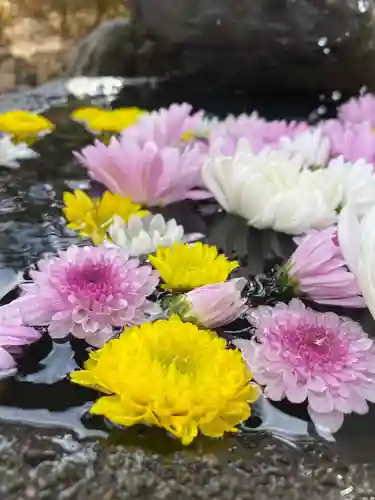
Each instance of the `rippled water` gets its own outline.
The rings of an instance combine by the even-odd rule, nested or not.
[[[66,103],[49,109],[46,114],[57,126],[56,131],[38,142],[35,147],[41,158],[25,161],[19,170],[0,169],[0,267],[23,270],[46,252],[55,251],[77,241],[74,234],[66,229],[61,214],[62,194],[65,190],[91,187],[84,170],[72,158],[72,151],[80,148],[91,141],[91,136],[69,119],[70,110],[83,103],[70,98]],[[118,433],[105,426],[101,419],[88,417],[87,410],[96,392],[68,383],[66,375],[86,359],[85,347],[78,341],[55,343],[46,335],[42,340],[26,349],[19,361],[20,369],[18,376],[0,382],[0,421],[27,424],[34,426],[71,429],[80,437],[106,437],[109,433],[112,439],[118,439]],[[290,237],[270,231],[260,231],[248,228],[242,219],[218,211],[218,206],[212,202],[184,202],[165,207],[164,214],[168,217],[175,217],[184,227],[186,232],[199,232],[205,234],[208,242],[217,246],[232,258],[237,258],[242,265],[238,273],[250,279],[249,291],[257,304],[267,300],[268,290],[260,282],[252,279],[255,274],[263,274],[276,259],[285,259],[293,252],[294,245]],[[317,439],[303,405],[280,404],[276,407],[262,399],[255,407],[253,417],[240,428],[243,433],[270,432],[276,437],[296,446],[300,440]],[[293,118],[316,118],[315,110],[324,104],[330,113],[337,99],[328,99],[294,100],[288,108],[287,102],[269,98],[260,101],[242,96],[233,96],[233,104],[217,95],[207,101],[206,109],[214,113],[221,114],[236,111],[250,111],[255,107],[268,117]],[[348,416],[338,435],[336,446],[356,459],[365,460],[373,459],[372,447],[375,443],[374,406],[367,416]],[[206,94],[195,92],[190,97],[178,94],[178,89],[149,87],[143,85],[129,88],[115,104],[155,108],[173,101],[191,100],[196,107],[204,107],[203,101]],[[164,431],[133,429],[120,434],[122,440],[144,445]],[[246,336],[246,323],[240,320],[220,331],[228,340],[237,335]],[[360,321],[370,335],[375,336],[374,324],[368,313],[345,311],[347,315]],[[17,292],[11,292],[6,299],[10,300]]]

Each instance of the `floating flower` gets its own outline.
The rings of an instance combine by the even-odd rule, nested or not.
[[[127,252],[132,256],[144,255],[149,253],[153,253],[158,247],[165,247],[170,246],[175,242],[179,242],[183,240],[184,232],[183,227],[177,224],[176,219],[171,219],[166,222],[164,218],[160,213],[155,215],[149,215],[143,218],[136,215],[131,216],[127,222],[115,215],[113,222],[109,228],[108,233],[113,243]]]
[[[201,185],[202,157],[199,147],[195,145],[187,147],[183,152],[176,148],[159,148],[155,143],[147,143],[141,147],[135,140],[127,138],[123,135],[121,139],[112,138],[108,147],[100,141],[95,141],[95,145],[84,148],[80,153],[76,153],[77,158],[88,170],[89,175],[95,180],[106,186],[111,192],[130,197],[136,202],[148,206],[163,205],[186,199],[200,199],[210,197],[207,192],[195,188]]]
[[[342,155],[347,162],[355,162],[361,159],[372,163],[375,159],[375,134],[369,122],[355,123],[351,123],[347,122],[343,123],[337,120],[329,120],[320,126],[324,134],[329,139],[331,148],[331,156],[336,157]]]
[[[294,286],[296,293],[302,293],[318,303],[334,305],[345,307],[365,307],[364,301],[361,295],[354,275],[348,269],[337,239],[337,230],[334,226],[320,231],[313,231],[301,239],[297,248],[287,263],[281,270],[280,279],[285,280]]]
[[[29,139],[51,132],[54,126],[49,120],[42,116],[31,112],[18,110],[16,111],[10,111],[0,115],[0,131],[14,137],[19,141]]]
[[[106,191],[102,197],[97,199],[90,198],[87,194],[80,190],[75,190],[74,193],[65,192],[64,195],[65,208],[63,210],[65,216],[69,222],[68,227],[78,232],[83,237],[89,237],[97,245],[102,243],[106,237],[106,232],[116,216],[127,223],[131,215],[136,215],[141,218],[150,213],[146,210],[143,210],[139,204],[132,203],[131,199]]]
[[[216,199],[227,212],[238,214],[246,219],[248,224],[260,229],[268,228],[292,234],[302,234],[313,228],[319,229],[331,225],[336,219],[336,209],[341,199],[341,191],[337,193],[336,177],[330,175],[327,168],[314,171],[303,168],[301,156],[291,156],[286,151],[264,150],[255,155],[246,140],[240,140],[235,155],[227,157],[218,152],[223,144],[219,141],[214,147],[203,168],[203,180]]]
[[[303,162],[303,167],[312,167],[316,168],[325,167],[328,161],[330,153],[330,143],[328,138],[323,136],[320,129],[311,129],[299,133],[291,137],[285,136],[281,138],[278,147],[292,154],[299,154]]]
[[[338,113],[339,119],[345,122],[355,123],[359,124],[366,121],[370,123],[371,127],[375,127],[375,96],[371,94],[366,94],[357,98],[352,98],[342,105],[340,107]]]
[[[224,155],[233,155],[235,152],[240,139],[247,139],[251,146],[252,150],[256,153],[260,152],[264,147],[277,145],[283,136],[291,137],[300,132],[307,129],[307,124],[303,122],[302,123],[281,121],[266,121],[255,112],[250,115],[244,114],[237,117],[230,115],[224,120],[212,127],[210,137],[211,144],[214,144],[218,139],[222,140],[221,150]]]
[[[243,278],[236,278],[226,282],[208,285],[197,288],[183,295],[179,295],[168,300],[167,304],[169,312],[177,313],[183,321],[189,321],[205,328],[216,328],[227,324],[235,320],[242,314],[247,311],[246,300],[241,297],[241,293],[247,281]]]
[[[104,416],[117,425],[128,427],[138,424],[161,426],[181,440],[184,445],[189,445],[199,433],[211,437],[220,437],[226,432],[237,432],[236,425],[250,417],[250,404],[258,398],[258,390],[250,383],[251,375],[237,350],[226,350],[226,342],[210,331],[200,330],[193,324],[183,322],[175,316],[167,320],[161,320],[128,329],[117,339],[111,340],[100,351],[91,352],[83,370],[72,373],[70,378],[74,383],[94,388],[106,394],[91,406],[90,413]]]
[[[19,168],[20,165],[19,160],[29,159],[38,157],[39,155],[28,147],[25,143],[14,144],[9,136],[5,136],[0,138],[0,165],[9,168]]]
[[[361,220],[353,207],[349,206],[343,209],[339,217],[338,230],[338,236],[341,248],[349,269],[353,272],[357,279],[358,285],[365,302],[373,317],[375,318],[375,279],[374,275],[375,263],[375,207],[373,207]]]
[[[75,336],[95,346],[100,346],[111,337],[113,328],[142,323],[146,318],[146,313],[154,311],[153,304],[146,299],[155,289],[158,283],[158,274],[149,266],[139,266],[139,261],[135,259],[131,260],[120,249],[100,247],[82,247],[70,246],[67,251],[61,251],[58,256],[43,258],[38,264],[38,270],[30,271],[31,281],[21,285],[24,294],[12,304],[20,309],[25,324],[36,325],[48,325],[50,335],[54,338],[65,338],[70,332]]]
[[[239,266],[237,261],[229,261],[225,255],[219,255],[216,247],[199,242],[191,245],[180,243],[174,243],[172,247],[164,248],[158,248],[155,256],[149,254],[149,259],[151,263],[159,272],[164,282],[163,288],[174,290],[187,291],[204,285],[224,282],[232,271]]]
[[[318,430],[335,432],[341,427],[345,414],[354,413],[365,414],[368,410],[367,400],[375,403],[375,348],[373,342],[356,322],[332,313],[319,313],[305,307],[301,301],[294,299],[288,305],[280,303],[273,307],[262,306],[252,311],[249,318],[255,328],[255,338],[251,340],[238,340],[234,342],[241,350],[246,361],[253,372],[254,380],[265,387],[265,396],[276,401],[286,398],[293,403],[308,402],[308,413]]]
[[[137,124],[132,127],[127,128],[123,133],[124,137],[131,138],[136,141],[141,145],[151,142],[155,143],[159,148],[170,147],[176,147],[184,137],[196,128],[201,121],[203,116],[203,112],[199,112],[191,115],[192,107],[191,105],[184,103],[182,104],[173,104],[167,109],[162,108],[159,110],[148,114],[140,118]]]
[[[119,133],[125,129],[137,123],[137,122],[141,116],[145,115],[144,111],[138,108],[119,108],[114,110],[110,109],[105,109],[93,107],[88,107],[86,108],[80,108],[74,111],[71,116],[75,120],[84,123],[89,130],[95,133],[105,132],[112,133]]]
[[[16,362],[11,353],[23,346],[37,341],[41,336],[39,332],[33,328],[19,325],[12,325],[0,323],[0,378],[3,378],[14,375],[17,371]]]

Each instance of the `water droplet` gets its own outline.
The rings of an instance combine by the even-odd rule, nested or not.
[[[342,95],[341,92],[337,91],[333,91],[335,92],[332,92],[332,96],[331,96],[333,101],[337,101],[341,99]]]
[[[367,0],[359,0],[358,3],[358,8],[361,13],[363,13],[367,11],[369,7],[369,4]]]
[[[319,115],[323,115],[327,112],[327,108],[324,106],[319,106],[317,110],[317,112]]]
[[[328,38],[326,37],[321,37],[318,41],[318,45],[321,47],[325,47],[328,41]]]
[[[218,18],[216,21],[216,25],[220,26],[222,23],[222,19]]]
[[[323,53],[327,55],[331,52],[331,49],[327,47],[323,49]]]

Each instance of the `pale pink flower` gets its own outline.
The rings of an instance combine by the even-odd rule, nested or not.
[[[31,281],[21,285],[23,292],[20,298],[13,302],[14,306],[19,308],[24,323],[32,325],[48,325],[50,335],[54,338],[64,338],[70,333],[95,346],[100,346],[112,336],[114,327],[138,324],[146,320],[148,313],[154,312],[154,304],[146,299],[155,289],[159,281],[158,273],[152,270],[151,266],[140,266],[138,259],[130,259],[121,249],[101,247],[83,247],[71,246],[65,251],[61,251],[58,256],[50,256],[39,261],[37,269],[30,272]]]
[[[79,161],[86,167],[91,178],[101,183],[112,192],[130,198],[135,202],[149,206],[164,205],[186,199],[203,199],[211,196],[208,192],[200,189],[193,189],[202,185],[202,154],[200,148],[196,145],[189,146],[183,152],[179,148],[169,147],[159,148],[155,143],[149,142],[142,146],[138,144],[136,140],[122,136],[120,140],[112,137],[109,147],[96,139],[94,146],[85,147],[80,153],[74,153]]]
[[[12,353],[16,352],[20,347],[37,341],[41,335],[38,331],[30,327],[19,325],[12,325],[0,323],[0,378],[2,378],[14,375],[17,371],[17,365]],[[2,314],[1,307],[0,309],[0,315]]]
[[[293,403],[301,403],[307,400],[308,412],[318,431],[336,432],[343,423],[344,414],[354,413],[363,414],[368,413],[368,406],[366,401],[375,402],[375,347],[373,342],[357,323],[349,319],[340,317],[333,313],[320,313],[305,307],[301,301],[294,299],[288,305],[280,303],[274,307],[262,306],[250,312],[249,319],[255,328],[255,337],[251,340],[235,340],[236,347],[240,348],[256,382],[265,387],[265,396],[276,401],[286,398]]]
[[[227,324],[235,320],[242,314],[246,312],[248,308],[245,304],[247,299],[241,297],[241,293],[246,283],[246,279],[242,278],[236,278],[226,282],[208,285],[197,288],[183,295],[177,296],[170,301],[169,312],[179,314],[183,320],[193,322],[205,328],[216,328]]]
[[[235,153],[239,139],[244,138],[248,140],[251,146],[252,151],[256,154],[260,152],[264,147],[277,145],[282,137],[292,137],[308,128],[306,123],[302,122],[272,121],[268,121],[259,117],[257,113],[249,115],[243,114],[237,117],[230,115],[224,120],[212,126],[210,137],[210,143],[213,144],[218,139],[223,139],[223,144],[221,150],[223,154],[231,156]]]
[[[329,120],[324,123],[320,127],[324,134],[330,141],[331,157],[343,156],[346,161],[353,163],[360,159],[364,159],[368,162],[373,163],[375,159],[375,135],[369,122],[353,123],[347,122],[343,123],[338,120]]]
[[[370,123],[371,127],[375,127],[375,95],[367,93],[357,98],[352,98],[344,104],[340,106],[338,113],[339,119],[346,122],[356,123],[360,123],[366,121]]]
[[[151,142],[155,143],[159,148],[170,147],[176,147],[180,142],[186,133],[194,130],[203,118],[203,111],[192,114],[192,106],[186,103],[181,104],[173,104],[168,108],[162,108],[157,111],[141,116],[136,124],[127,128],[122,132],[122,136],[126,138],[131,138],[137,141],[141,145]]]
[[[298,291],[318,303],[348,307],[366,307],[353,273],[347,268],[347,264],[342,254],[337,237],[337,230],[334,226],[320,231],[313,231],[304,237],[296,239],[299,243],[297,248],[283,269]]]

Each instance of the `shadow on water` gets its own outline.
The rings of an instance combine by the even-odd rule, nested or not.
[[[78,125],[69,120],[69,111],[78,104],[70,100],[66,105],[51,109],[46,113],[57,126],[56,131],[37,143],[35,148],[40,154],[39,158],[24,162],[19,170],[0,169],[0,266],[22,271],[45,252],[53,252],[77,241],[76,236],[66,229],[61,213],[62,195],[65,190],[91,187],[84,170],[74,161],[71,151],[80,148],[91,141],[91,137]],[[19,358],[20,371],[15,378],[0,381],[0,422],[20,423],[43,428],[60,428],[72,430],[80,438],[94,437],[107,439],[108,443],[119,441],[129,446],[145,446],[166,453],[180,449],[178,442],[167,437],[162,430],[139,427],[123,432],[113,428],[101,419],[89,417],[87,411],[91,403],[97,396],[96,392],[69,383],[67,374],[82,364],[88,354],[87,348],[78,341],[53,342],[45,335],[40,341],[26,349]],[[255,274],[262,275],[276,259],[287,259],[295,248],[291,237],[270,231],[260,231],[248,228],[242,219],[221,212],[214,202],[196,203],[185,201],[164,208],[165,217],[174,217],[183,225],[186,231],[203,233],[209,243],[216,245],[230,257],[239,259],[241,266],[237,273],[250,279],[254,304],[267,301],[267,290],[264,284],[252,279]],[[240,435],[266,432],[294,446],[302,441],[316,438],[304,406],[285,403],[274,405],[262,398],[254,407],[252,417],[240,427]],[[270,117],[307,118],[322,102],[318,99],[307,101],[293,101],[293,111],[283,101],[248,99],[243,96],[228,99],[216,106],[218,95],[208,101],[210,111],[219,113],[257,109]],[[367,416],[349,416],[337,436],[336,446],[351,457],[360,460],[373,459],[367,451],[375,443],[374,406]],[[188,100],[188,96],[179,99],[173,95],[168,101],[165,91],[131,88],[125,97],[120,95],[116,105],[130,105],[154,108],[175,100]],[[228,339],[249,336],[247,323],[240,319],[218,332]],[[361,322],[371,336],[375,336],[374,324],[369,314],[357,311],[337,310]],[[200,440],[192,447],[220,450],[233,440],[214,441]],[[204,94],[192,97],[195,105],[204,107]]]

